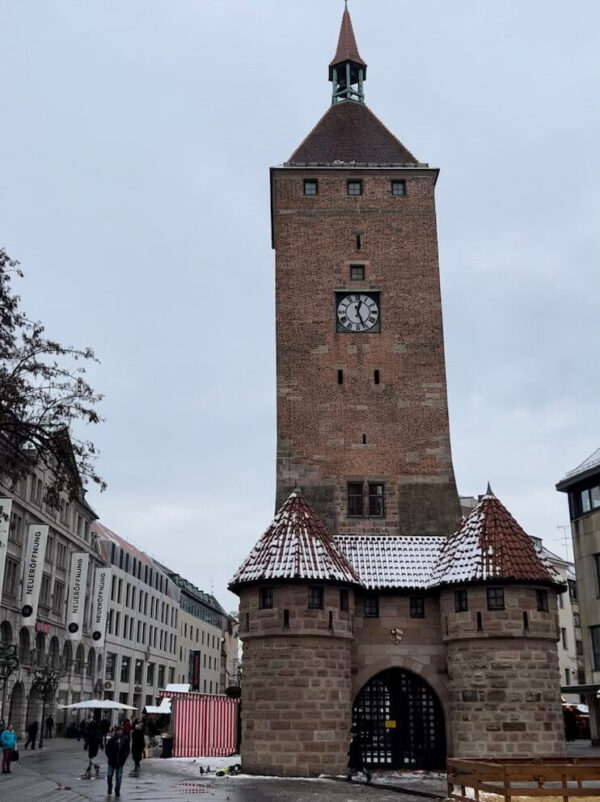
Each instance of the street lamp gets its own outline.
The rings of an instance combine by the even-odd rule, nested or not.
[[[9,677],[19,668],[19,661],[17,655],[17,649],[16,645],[2,643],[0,646],[0,686],[2,689],[2,716],[7,718],[5,709],[6,699],[6,694]]]
[[[39,748],[43,748],[43,738],[46,703],[52,700],[56,693],[61,675],[62,671],[54,670],[46,666],[40,669],[36,669],[32,683],[32,690],[35,690],[42,697],[42,712],[40,732]]]

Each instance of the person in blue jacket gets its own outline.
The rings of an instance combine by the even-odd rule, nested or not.
[[[10,765],[14,751],[17,745],[17,736],[13,729],[13,725],[10,722],[0,735],[0,744],[2,748],[3,755],[2,764],[2,773],[11,773]]]

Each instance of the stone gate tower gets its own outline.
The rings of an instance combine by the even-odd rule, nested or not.
[[[455,530],[459,509],[450,450],[434,192],[438,171],[418,161],[366,106],[364,94],[367,66],[359,54],[348,9],[343,17],[337,50],[328,70],[333,89],[331,106],[284,165],[271,170],[272,229],[276,260],[277,377],[277,508],[297,484],[333,534],[447,534]]]

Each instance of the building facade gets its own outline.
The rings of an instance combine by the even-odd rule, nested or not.
[[[0,536],[1,578],[0,599],[0,644],[17,646],[18,668],[9,676],[1,696],[2,718],[10,720],[21,738],[27,724],[36,721],[42,723],[42,698],[34,683],[38,672],[46,668],[54,673],[58,690],[44,703],[44,716],[53,715],[60,733],[68,721],[67,713],[57,710],[57,704],[68,704],[92,698],[98,689],[103,670],[103,653],[92,637],[92,593],[95,574],[103,563],[90,530],[97,515],[86,502],[83,489],[75,500],[63,498],[58,510],[45,502],[45,488],[51,480],[51,472],[34,464],[27,477],[8,488],[5,483],[0,493],[2,510],[0,527],[5,527],[5,537]],[[36,598],[29,601],[27,590],[30,585]],[[74,603],[77,608],[76,616],[72,615]]]
[[[103,698],[112,699],[134,707],[140,715],[145,705],[155,705],[159,690],[176,681],[180,595],[179,589],[159,565],[149,557],[99,522],[94,522],[93,529],[102,556],[111,569],[111,576],[105,639],[105,656],[102,686]]]
[[[590,711],[590,726],[593,743],[600,743],[600,705],[597,698],[600,687],[600,448],[578,466],[567,473],[556,486],[559,491],[567,493],[568,498],[576,577],[577,581],[576,592],[581,628],[581,638],[586,682],[580,684],[577,692],[585,694]]]
[[[434,193],[438,172],[416,158],[365,105],[366,62],[360,57],[347,8],[328,76],[333,86],[332,105],[284,165],[271,169],[272,231],[275,251],[277,344],[277,508],[275,519],[234,576],[230,588],[240,596],[240,636],[244,644],[242,707],[242,755],[245,771],[286,775],[336,774],[344,770],[351,722],[357,727],[368,766],[384,768],[443,769],[446,756],[481,757],[563,754],[564,744],[557,648],[558,594],[565,590],[555,571],[490,490],[462,523],[450,452]]]

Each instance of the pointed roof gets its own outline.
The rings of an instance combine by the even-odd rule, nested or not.
[[[273,521],[231,580],[229,588],[234,591],[242,585],[256,582],[293,580],[334,581],[340,583],[360,584],[360,579],[346,559],[343,553],[326,529],[324,525],[300,491],[296,489],[290,495],[275,515]]]
[[[439,585],[474,582],[502,582],[506,581],[533,582],[555,586],[561,585],[558,575],[549,562],[537,552],[534,543],[499,500],[490,492],[484,495],[477,506],[447,543],[441,554],[437,567],[432,578],[434,584]]]
[[[355,36],[349,11],[346,6],[343,14],[338,43],[335,55],[329,66],[330,80],[332,77],[332,68],[346,61],[350,61],[366,68],[367,64],[362,59],[359,54]]]
[[[418,165],[418,161],[386,127],[365,104],[348,102],[333,104],[287,161],[284,166],[307,165],[339,166],[394,165]]]

